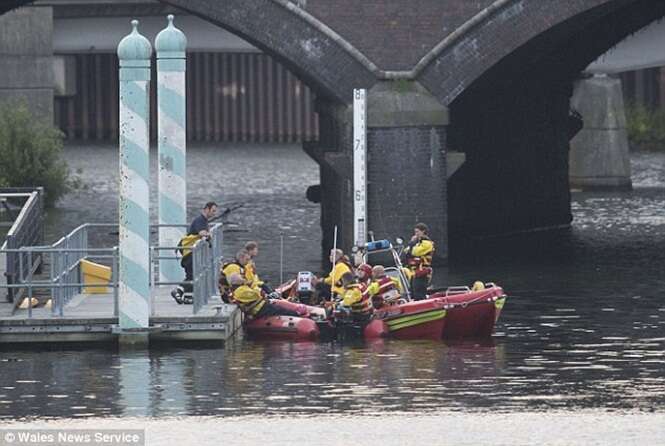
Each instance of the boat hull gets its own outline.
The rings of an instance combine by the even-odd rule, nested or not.
[[[443,292],[432,295],[429,300],[441,302],[447,310],[446,322],[443,328],[441,337],[446,340],[473,339],[490,338],[506,299],[503,290],[495,286],[487,289],[451,295],[447,295]]]
[[[295,341],[306,340],[316,340],[320,338],[322,334],[326,337],[329,337],[330,325],[329,321],[325,320],[325,310],[319,307],[308,306],[303,304],[295,303],[284,300],[279,299],[270,301],[272,305],[297,313],[299,316],[271,316],[248,320],[244,324],[246,333],[253,339],[272,340],[291,340]],[[311,318],[314,317],[320,319],[319,323]]]
[[[320,331],[316,322],[311,319],[302,317],[282,316],[270,316],[247,321],[244,326],[248,336],[254,339],[269,340],[313,341],[319,338]]]
[[[446,322],[446,310],[443,303],[439,301],[426,299],[427,300],[415,301],[389,307],[384,310],[380,310],[375,313],[375,320],[380,320],[384,322],[387,328],[389,337],[399,339],[440,339]]]

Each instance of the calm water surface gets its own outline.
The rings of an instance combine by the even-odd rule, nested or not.
[[[350,437],[320,436],[315,444],[345,444],[374,425],[382,433],[369,442],[404,444],[404,431],[418,427],[413,442],[442,437],[457,444],[490,443],[497,444],[665,444],[665,155],[639,154],[633,156],[634,190],[630,192],[574,193],[572,206],[575,220],[571,230],[485,241],[457,253],[450,267],[436,270],[436,283],[458,285],[480,279],[500,283],[510,295],[493,339],[485,344],[393,341],[344,345],[337,343],[257,343],[240,339],[225,348],[213,347],[151,349],[149,353],[121,353],[102,349],[0,352],[0,423],[28,423],[52,426],[148,426],[151,438],[182,438],[179,444],[193,444],[187,435],[202,426],[211,442],[226,438],[240,445],[283,438],[311,438],[332,430]],[[318,167],[296,146],[237,146],[220,149],[194,148],[188,153],[190,215],[207,199],[246,204],[231,217],[241,231],[226,233],[227,252],[234,252],[245,240],[256,239],[262,244],[258,265],[274,283],[278,278],[280,233],[285,237],[286,273],[320,269],[319,208],[304,199],[306,186],[318,183]],[[66,153],[73,169],[83,168],[82,178],[88,189],[69,195],[50,217],[49,237],[53,238],[85,221],[112,221],[117,218],[116,199],[117,157],[113,148],[70,147]],[[113,239],[112,235],[100,233],[99,244]],[[365,415],[360,427],[353,415]],[[258,421],[265,429],[254,429]]]

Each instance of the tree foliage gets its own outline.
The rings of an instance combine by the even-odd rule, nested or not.
[[[665,110],[659,109],[652,109],[639,105],[631,105],[626,107],[627,129],[628,137],[631,149],[635,150],[656,151],[665,151]]]
[[[70,179],[68,166],[62,157],[63,149],[63,134],[56,128],[34,119],[24,102],[8,103],[0,105],[0,185],[15,187],[28,186],[32,187],[43,186],[45,191],[45,204],[52,207],[57,200],[75,186],[77,181]]]

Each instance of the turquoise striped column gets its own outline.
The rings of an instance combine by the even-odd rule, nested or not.
[[[155,47],[157,54],[158,132],[158,203],[159,223],[171,225],[178,224],[186,224],[186,114],[185,103],[186,36],[173,25],[173,15],[168,15],[168,25],[156,36]],[[183,279],[183,271],[172,250],[160,251],[160,257],[173,256],[173,259],[161,259],[159,265],[160,281],[179,282]],[[164,227],[159,229],[159,246],[176,246],[186,229]]]
[[[119,107],[120,192],[119,205],[119,324],[121,330],[144,327],[148,328],[150,311],[149,248],[149,93],[151,46],[149,41],[137,31],[138,21],[132,20],[132,33],[122,39],[118,46],[118,54],[120,66]]]

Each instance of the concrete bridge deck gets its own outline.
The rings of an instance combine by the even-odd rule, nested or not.
[[[0,347],[18,343],[108,342],[117,343],[118,335],[117,330],[118,318],[113,316],[113,294],[78,294],[64,307],[64,317],[52,316],[50,307],[33,308],[31,319],[27,309],[18,309],[12,314],[9,308],[0,308]],[[241,325],[241,313],[235,305],[224,304],[217,298],[213,296],[208,305],[203,307],[197,314],[193,314],[191,305],[179,305],[170,297],[168,288],[158,288],[154,295],[154,310],[150,320],[149,341],[218,341],[222,343],[233,337]]]

